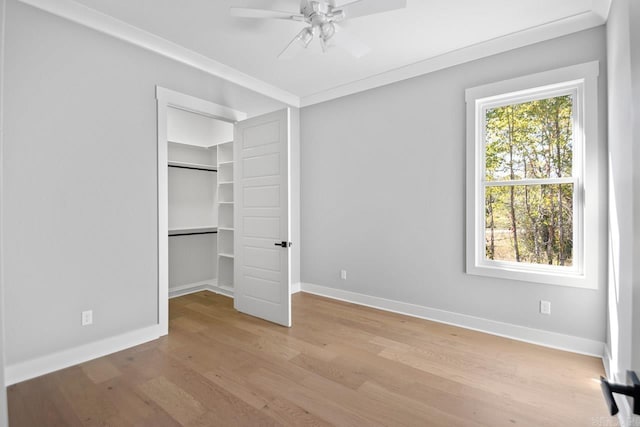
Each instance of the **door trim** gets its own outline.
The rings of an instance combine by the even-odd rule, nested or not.
[[[157,237],[158,253],[158,291],[157,295],[158,311],[158,324],[161,336],[168,334],[168,302],[169,298],[168,269],[168,195],[167,146],[168,141],[167,134],[167,111],[169,107],[176,108],[216,119],[234,123],[247,118],[246,113],[239,111],[195,97],[158,86],[156,86],[157,114],[157,166],[158,192],[157,197],[158,219],[158,233]]]

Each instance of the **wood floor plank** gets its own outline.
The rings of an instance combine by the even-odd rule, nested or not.
[[[265,393],[257,393],[246,381],[243,377],[234,372],[221,367],[213,371],[205,373],[204,376],[211,381],[256,409],[260,410],[267,407],[271,400]]]
[[[388,390],[380,386],[368,381],[359,388],[358,392],[365,398],[376,402],[387,407],[387,413],[390,414],[391,422],[385,425],[418,425],[419,420],[431,420],[431,426],[470,426],[481,426],[476,413],[470,415],[465,413],[464,406],[453,411],[448,411],[448,407],[441,407],[425,402],[419,402]],[[393,411],[393,409],[401,407],[404,408],[402,412]]]
[[[81,365],[81,368],[90,380],[97,384],[111,379],[120,376],[121,372],[107,359],[99,358]]]
[[[177,421],[183,425],[190,425],[192,421],[196,420],[207,412],[206,408],[195,398],[173,383],[168,380],[163,376],[152,379],[144,383],[139,386],[142,392],[150,398],[167,412]]]
[[[360,414],[349,405],[342,405],[334,400],[328,390],[319,390],[306,387],[279,374],[261,368],[255,372],[248,375],[249,382],[258,389],[273,392],[285,399],[293,402],[313,414],[323,418],[333,425],[342,426],[370,426],[374,427],[385,425],[376,420],[372,414]]]
[[[21,383],[21,387],[9,387],[7,391],[9,401],[14,403],[17,407],[10,411],[10,425],[27,426],[33,426],[42,425],[60,427],[66,426],[75,427],[82,426],[82,423],[70,405],[57,389],[57,385],[54,377],[49,375]],[[37,411],[32,410],[37,407]]]
[[[157,426],[169,426],[173,427],[181,425],[158,405],[154,402],[137,387],[138,383],[129,378],[117,377],[101,384],[103,392],[103,398],[107,400],[117,407],[120,419],[118,424],[112,423],[109,425]]]
[[[199,372],[183,366],[180,364],[175,364],[166,373],[169,379],[190,395],[197,396],[198,400],[204,407],[208,408],[208,412],[215,416],[219,425],[259,425],[268,426],[275,425],[274,421],[263,413],[253,407],[247,402],[237,397],[230,391],[219,386],[215,383],[211,381]],[[208,415],[200,418],[208,419]]]
[[[210,380],[249,404],[265,413],[279,423],[285,425],[324,426],[329,424],[290,401],[280,398],[275,394],[266,390],[258,392],[254,386],[246,380],[246,375],[241,375],[236,372],[221,369],[204,374]]]
[[[293,328],[284,328],[235,311],[231,299],[205,291],[170,299],[169,336],[13,386],[8,389],[10,426],[187,426],[329,426],[522,426],[577,427],[607,421],[608,425],[617,425],[615,418],[609,418],[596,380],[604,373],[601,360],[423,320],[302,293],[293,296]]]
[[[477,388],[456,381],[449,377],[423,371],[408,365],[384,358],[374,354],[368,354],[353,348],[340,348],[341,356],[333,362],[347,370],[347,366],[353,366],[353,360],[359,360],[356,372],[368,381],[382,386],[388,390],[402,395],[408,398],[431,403],[437,407],[449,407],[453,413],[460,408],[470,409],[476,413],[480,408],[493,411],[492,420],[501,419],[506,426],[509,419],[525,419],[518,414],[535,412],[539,410],[526,403],[517,402],[510,398],[500,389],[490,391]],[[535,419],[541,419],[545,415],[540,415]]]
[[[104,421],[118,416],[118,409],[113,405],[102,398],[100,389],[86,376],[80,367],[74,366],[51,374],[57,385],[57,391],[64,397],[84,426],[102,426]]]
[[[328,361],[318,359],[308,355],[301,354],[290,360],[293,364],[350,388],[355,389],[359,388],[368,378],[357,369],[353,369],[353,366],[346,366],[345,364],[337,363],[336,359]]]
[[[433,361],[423,352],[408,352],[404,353],[383,351],[380,355],[430,373],[441,374],[458,382],[488,392],[501,389],[510,391],[509,396],[519,402],[537,406],[542,410],[560,415],[570,409],[566,403],[579,401],[579,397],[569,390],[563,390],[550,381],[536,384],[518,375],[510,369],[503,371],[497,371],[492,367],[484,371],[478,371],[476,366],[463,367],[464,365],[440,363]],[[590,393],[585,388],[585,394]]]
[[[275,329],[264,323],[257,321],[249,322],[244,319],[239,320],[234,317],[228,317],[228,322],[233,326],[269,340],[273,343],[280,346],[287,347],[300,353],[312,356],[320,360],[329,361],[335,358],[336,354],[326,350],[325,346],[315,345],[304,340],[294,337],[290,332],[290,328],[283,328]]]
[[[307,410],[300,407],[287,400],[275,398],[263,409],[270,416],[280,424],[283,425],[290,426],[327,427],[333,425],[324,420],[319,416],[312,414]]]

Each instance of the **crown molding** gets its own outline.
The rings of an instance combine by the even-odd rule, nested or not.
[[[602,4],[592,11],[588,11],[566,18],[506,35],[470,46],[449,52],[409,65],[320,92],[302,97],[301,107],[309,106],[408,79],[472,61],[518,48],[559,37],[602,25],[607,21],[609,0],[597,0],[593,3]]]
[[[242,72],[163,38],[71,0],[18,0],[23,3],[50,13],[111,36],[156,53],[253,91],[295,107],[300,107],[300,97]]]
[[[593,0],[592,5],[592,10],[602,18],[606,22],[608,18],[611,8],[612,0]]]
[[[593,0],[592,10],[545,24],[520,31],[459,49],[402,67],[316,93],[301,97],[251,76],[231,67],[165,39],[71,0],[17,0],[23,3],[45,11],[177,61],[294,107],[305,107],[408,79],[518,48],[606,24],[612,0]]]

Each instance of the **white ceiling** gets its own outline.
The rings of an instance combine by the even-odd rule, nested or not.
[[[478,56],[479,51],[489,54],[602,24],[606,21],[610,0],[408,0],[406,9],[348,20],[344,25],[351,33],[373,49],[370,53],[358,60],[336,47],[323,54],[316,42],[300,56],[290,60],[278,60],[277,55],[302,27],[302,23],[280,20],[258,20],[229,17],[229,6],[239,6],[298,11],[300,2],[293,0],[74,0],[79,3],[214,60],[299,98],[302,105],[320,101],[464,61],[461,52],[469,52],[467,60]]]

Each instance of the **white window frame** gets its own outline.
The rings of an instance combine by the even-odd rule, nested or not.
[[[598,168],[598,122],[597,85],[599,61],[586,63],[476,87],[466,89],[467,117],[467,191],[466,268],[468,274],[547,284],[593,289],[597,288],[599,242],[598,221],[599,196],[598,191],[600,172]],[[549,184],[570,183],[574,185],[573,206],[573,265],[568,267],[486,259],[485,236],[485,187],[498,185]],[[487,109],[534,100],[556,97],[570,94],[573,99],[573,151],[572,178],[525,179],[512,182],[485,182],[485,121]]]

